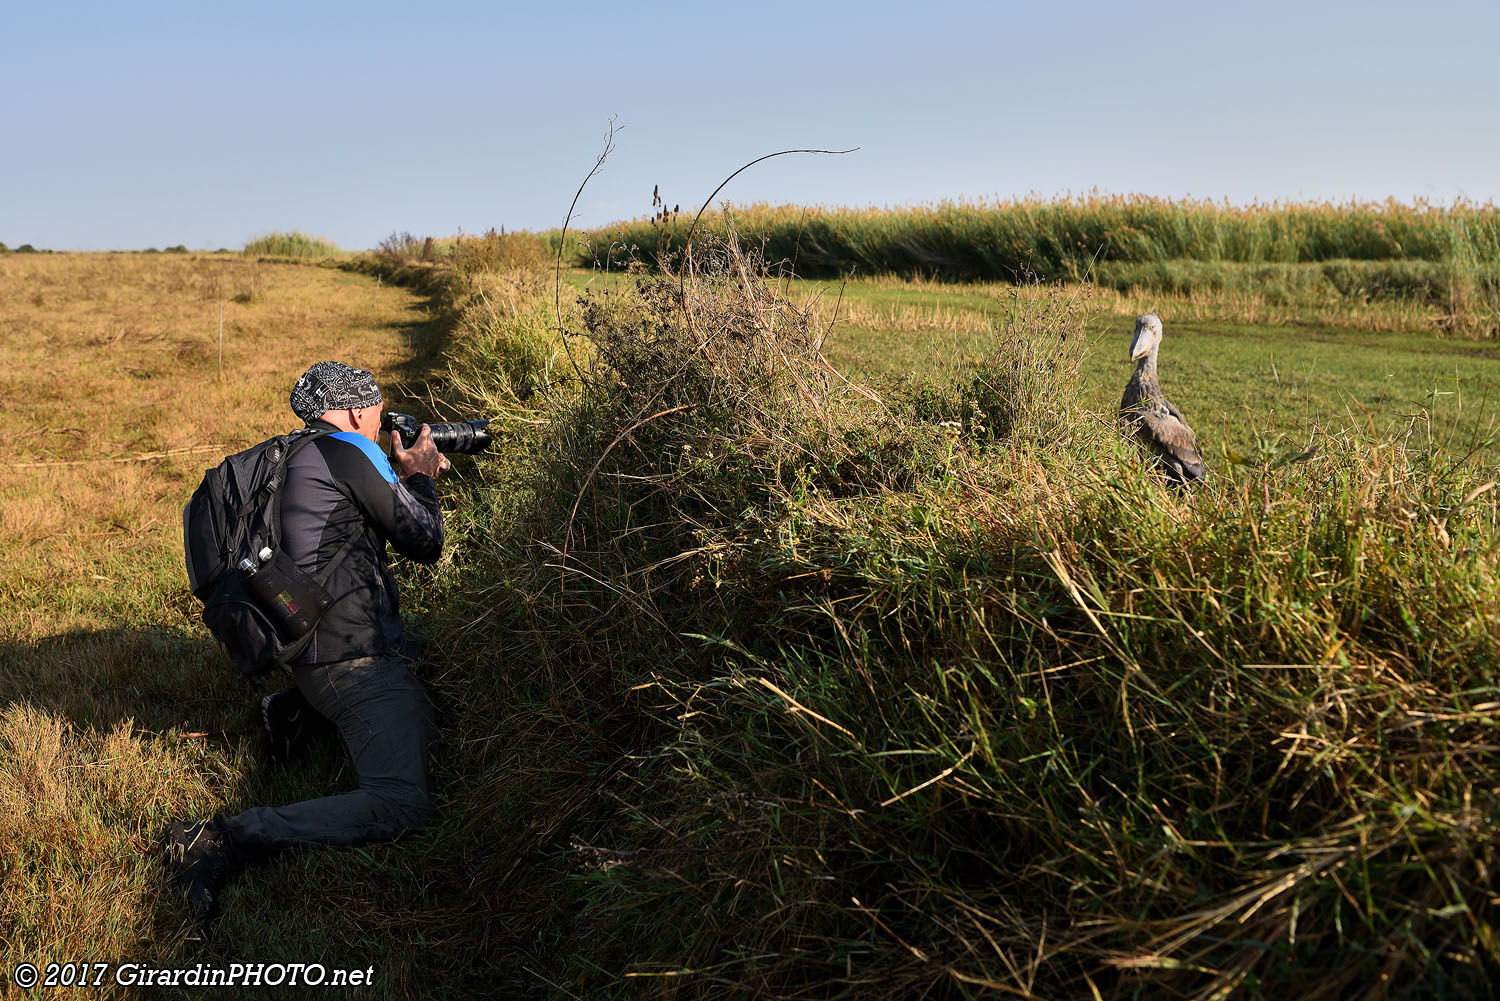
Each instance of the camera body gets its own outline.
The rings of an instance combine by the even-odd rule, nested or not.
[[[489,419],[473,419],[467,421],[448,423],[434,423],[429,425],[434,443],[439,452],[447,454],[477,454],[487,449],[493,440],[486,429]],[[393,412],[384,412],[381,419],[381,432],[393,432],[399,434],[403,448],[410,448],[417,439],[423,422],[410,415]]]

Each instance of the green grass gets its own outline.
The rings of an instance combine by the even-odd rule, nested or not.
[[[1190,304],[1164,296],[1117,296],[1094,292],[1084,333],[1091,347],[1081,366],[1081,396],[1095,413],[1111,413],[1133,368],[1124,355],[1136,314],[1159,309],[1166,331],[1160,362],[1163,387],[1215,455],[1228,448],[1245,455],[1265,447],[1262,436],[1288,435],[1304,444],[1313,433],[1354,428],[1383,434],[1401,431],[1419,414],[1422,433],[1460,452],[1494,436],[1500,403],[1500,347],[1446,336],[1424,327],[1396,332],[1346,327],[1314,323],[1245,324],[1233,305],[1221,309],[1226,318],[1174,322],[1174,310],[1195,313]],[[822,346],[830,361],[848,374],[880,387],[902,379],[952,379],[960,368],[989,351],[1015,292],[1013,286],[980,286],[874,279],[842,283],[800,279],[780,284],[795,302],[807,304],[832,326]],[[574,288],[620,288],[626,276],[579,270],[568,274]],[[1305,313],[1290,309],[1283,320],[1304,320]]]
[[[1361,426],[1384,434],[1416,417],[1454,447],[1466,447],[1493,436],[1500,397],[1500,349],[1442,339],[1427,333],[1400,335],[1343,330],[1192,324],[1168,327],[1159,367],[1165,390],[1205,441],[1243,451],[1250,446],[1254,427],[1304,435],[1314,426],[1332,431]],[[848,328],[829,337],[827,354],[837,363],[878,383],[892,376],[952,371],[960,358],[984,350],[989,334],[966,337]],[[1134,366],[1124,358],[1131,327],[1112,318],[1089,325],[1092,349],[1082,367],[1083,396],[1093,410],[1104,414],[1114,407]]]
[[[542,979],[554,997],[980,997],[999,991],[1049,997],[1337,997],[1379,982],[1417,997],[1463,996],[1489,982],[1496,965],[1492,813],[1500,605],[1494,467],[1360,421],[1285,445],[1271,413],[1247,413],[1233,431],[1255,447],[1188,496],[1165,489],[1110,426],[1115,388],[1101,414],[1074,378],[1087,314],[1056,294],[1027,295],[1006,310],[987,351],[963,371],[929,366],[929,386],[883,386],[879,404],[823,371],[806,349],[807,316],[745,287],[732,274],[689,284],[690,324],[672,286],[611,290],[570,323],[597,364],[583,393],[558,388],[538,401],[529,448],[467,498],[459,575],[436,579],[444,644],[462,662],[485,759],[515,764],[505,777],[479,781],[475,836],[508,843],[519,826],[551,845],[478,892],[537,937],[496,974],[519,990]],[[1376,396],[1407,342],[1366,336],[1345,357],[1353,393]],[[476,678],[503,643],[509,666],[500,682]],[[1221,352],[1226,378],[1242,383],[1255,373]],[[854,342],[852,358],[888,362],[887,350]],[[1306,391],[1293,384],[1276,406],[1293,407]]]
[[[1500,249],[1500,212],[1495,206],[1460,203],[1450,207],[1396,203],[1295,203],[1240,206],[1204,201],[1099,195],[1052,201],[1036,199],[955,202],[891,208],[832,208],[758,204],[730,206],[726,211],[705,213],[699,229],[722,234],[729,218],[743,238],[768,241],[766,255],[773,262],[796,260],[798,273],[816,275],[849,273],[923,275],[970,280],[1009,277],[1024,267],[1039,272],[1065,270],[1049,277],[1082,278],[1090,261],[1152,262],[1178,260],[1286,263],[1343,260],[1443,261],[1468,251],[1493,264]],[[635,245],[652,254],[661,245],[680,249],[694,218],[686,212],[661,220],[640,219],[592,232],[594,246]]]
[[[336,255],[341,252],[332,242],[320,237],[310,236],[297,231],[283,232],[278,231],[253,238],[246,243],[243,252],[246,256],[291,258],[296,259],[323,258]]]
[[[699,219],[697,235],[735,233],[764,248],[768,259],[805,277],[896,276],[966,282],[1012,282],[1036,275],[1044,280],[1085,281],[1122,293],[1141,291],[1287,307],[1318,307],[1360,313],[1372,302],[1384,304],[1386,314],[1424,313],[1427,322],[1472,336],[1493,337],[1500,333],[1500,209],[1462,202],[1446,208],[1421,203],[1275,204],[1238,207],[1220,203],[1095,195],[1076,199],[965,202],[878,209],[753,205],[725,206]],[[586,234],[568,248],[573,264],[617,268],[630,249],[652,267],[677,261],[694,222],[690,213],[618,223]]]

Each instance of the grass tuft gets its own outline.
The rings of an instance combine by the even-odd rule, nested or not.
[[[331,242],[321,237],[309,236],[297,231],[282,232],[278,231],[250,239],[243,249],[243,255],[254,257],[275,257],[299,259],[312,259],[330,257],[340,253],[339,249]]]

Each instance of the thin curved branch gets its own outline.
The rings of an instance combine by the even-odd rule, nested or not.
[[[559,243],[555,273],[555,310],[557,318],[557,328],[570,362],[580,383],[584,381],[580,368],[567,342],[567,335],[563,325],[560,307],[560,288],[562,261],[566,243],[566,235],[577,202],[586,186],[595,174],[601,169],[614,146],[614,137],[621,127],[616,125],[616,116],[611,116],[602,151],[598,157],[595,164],[578,188],[572,201],[563,225]]]
[[[695,402],[663,410],[636,422],[616,436],[597,459],[580,488],[570,513],[565,532],[565,537],[560,556],[564,575],[567,569],[567,558],[577,513],[582,500],[604,460],[612,451],[619,444],[636,430],[657,419],[670,414],[697,407]]]
[[[791,149],[768,154],[746,163],[728,176],[705,201],[695,216],[686,239],[686,249],[690,249],[691,241],[700,217],[720,191],[737,175],[752,166],[771,158],[796,153],[842,155],[857,151],[859,146],[843,150],[805,149]]]
[[[843,150],[803,149],[785,150],[762,156],[745,164],[729,175],[708,197],[695,215],[684,244],[684,252],[686,268],[679,272],[679,298],[682,303],[690,332],[693,332],[692,319],[686,305],[685,281],[693,266],[691,242],[701,216],[717,195],[736,176],[750,167],[772,158],[797,153],[842,155],[857,151],[859,146]]]

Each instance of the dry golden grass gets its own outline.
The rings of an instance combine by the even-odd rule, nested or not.
[[[205,815],[266,794],[248,753],[244,691],[201,625],[182,568],[180,511],[205,469],[228,453],[298,424],[286,401],[293,380],[316,359],[339,358],[371,368],[391,397],[430,319],[419,296],[340,270],[217,257],[58,254],[0,257],[0,417],[8,438],[7,461],[0,465],[0,746],[0,970],[22,961],[190,961],[192,930],[150,849],[162,823],[175,816]],[[221,304],[224,334],[222,379],[217,348]]]
[[[1099,289],[1097,293],[1104,309],[1112,315],[1132,320],[1145,312],[1170,309],[1177,321],[1224,322],[1243,325],[1270,326],[1313,325],[1355,330],[1396,332],[1429,330],[1437,326],[1433,310],[1410,301],[1377,302],[1356,305],[1332,299],[1315,304],[1287,304],[1278,302],[1271,296],[1253,293],[1218,293],[1198,291],[1174,295],[1146,289],[1133,289],[1124,293],[1109,289]]]
[[[835,303],[833,309],[826,312],[826,319],[836,319],[852,326],[873,330],[891,330],[915,333],[954,333],[985,334],[992,329],[992,320],[983,313],[964,309],[912,304],[876,305],[852,299],[846,303]],[[821,320],[825,319],[825,309],[815,309],[813,314]]]
[[[411,350],[399,326],[422,321],[408,292],[376,288],[370,280],[333,270],[258,263],[241,259],[69,254],[0,257],[0,416],[11,437],[10,459],[0,470],[0,580],[20,572],[77,573],[112,552],[174,549],[180,537],[179,510],[207,464],[295,423],[285,404],[291,381],[309,364],[322,358],[347,358],[371,368],[388,386]],[[223,374],[220,378],[218,338],[220,307],[223,311]]]
[[[1326,326],[1344,329],[1392,332],[1418,331],[1439,328],[1441,317],[1435,308],[1407,300],[1352,303],[1332,298],[1290,303],[1269,291],[1195,291],[1171,293],[1141,287],[1123,291],[1093,285],[1091,294],[1103,313],[1131,320],[1146,312],[1166,310],[1179,322],[1212,322],[1262,326]],[[815,310],[821,318],[866,330],[945,334],[982,334],[991,331],[994,319],[1014,296],[1039,296],[1038,287],[1002,282],[958,284],[922,279],[883,276],[852,279],[842,286],[825,281],[797,283],[815,289]]]

